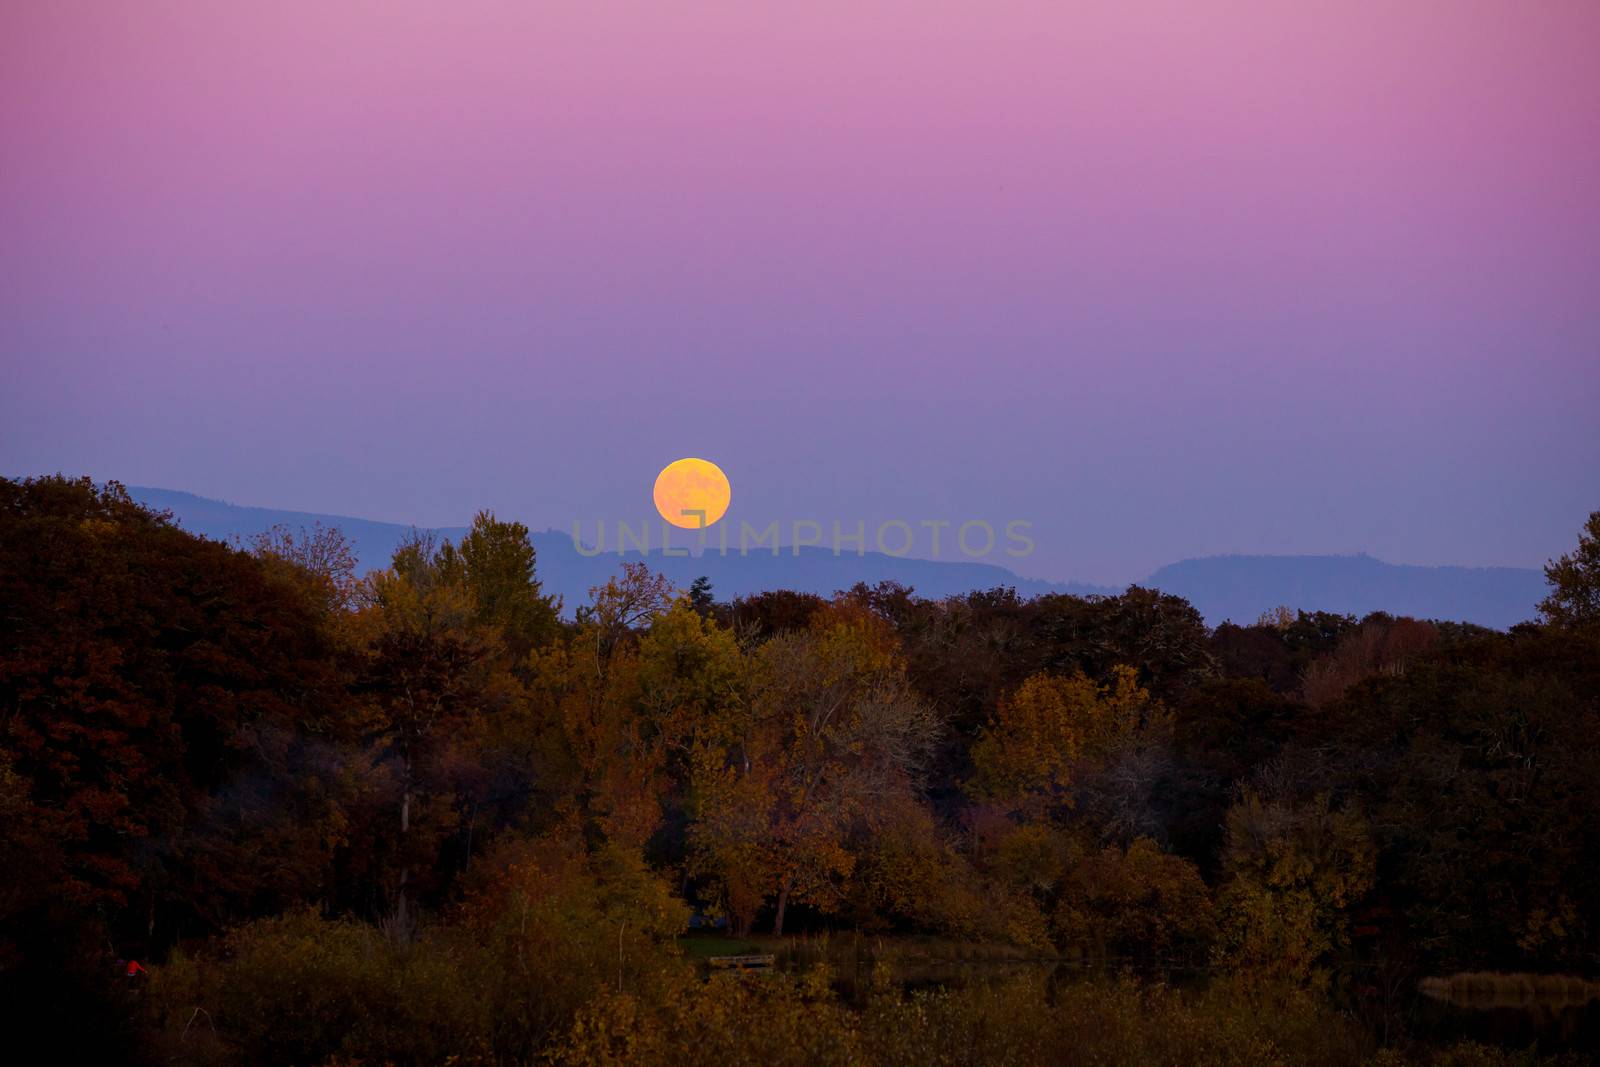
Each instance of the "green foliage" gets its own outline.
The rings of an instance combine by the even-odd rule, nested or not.
[[[458,547],[464,583],[476,606],[478,622],[497,628],[514,654],[520,654],[537,644],[550,640],[557,630],[560,600],[545,596],[535,575],[536,554],[523,523],[498,521],[491,512],[480,511]]]

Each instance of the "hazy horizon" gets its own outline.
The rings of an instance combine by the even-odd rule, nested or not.
[[[6,0],[0,8],[0,468],[0,624],[0,1002],[64,1062],[534,1065],[1248,1063],[1566,1067],[1600,1052],[1600,135],[1600,0],[823,0],[790,4],[726,0]]]
[[[1220,553],[1366,553],[1400,563],[1536,566],[1564,550],[1600,494],[1600,197],[1600,79],[1593,74],[1600,7],[1592,4],[1104,5],[822,4],[783,10],[702,1],[643,11],[600,2],[217,5],[166,1],[126,8],[18,3],[0,12],[0,227],[1,469],[90,475],[267,506],[439,526],[489,507],[540,528],[648,517],[655,472],[682,455],[715,459],[734,485],[728,521],[1031,521],[1036,553],[1007,565],[1030,577],[1119,582],[1179,558]]]
[[[1236,557],[1281,558],[1368,558],[1392,565],[1423,567],[1513,568],[1540,569],[1548,560],[1525,564],[1481,564],[1389,559],[1361,550],[1319,553],[1301,552],[1252,553],[1228,551],[1179,556],[1164,560],[1144,573],[1104,582],[1093,582],[1071,573],[1060,575],[1037,575],[1026,572],[1027,558],[1007,557],[999,550],[982,557],[965,557],[957,551],[946,551],[937,557],[912,553],[903,558],[929,562],[972,562],[993,564],[1014,572],[1020,577],[1059,584],[1080,583],[1119,589],[1142,581],[1164,567],[1195,560]],[[424,524],[294,507],[258,504],[247,500],[208,496],[169,486],[143,486],[124,483],[135,499],[148,492],[182,494],[243,509],[293,513],[334,520],[347,519],[435,531],[465,530],[478,510],[488,510],[504,521],[523,521],[532,534],[572,536],[572,527],[538,526],[513,513],[486,506],[452,522]],[[713,531],[709,543],[703,550],[689,533],[673,531],[672,550],[687,549],[694,555],[717,550]],[[661,521],[656,515],[626,521],[636,530],[644,520],[652,523],[652,537],[658,537]],[[608,527],[607,553],[616,554],[615,525]],[[593,519],[582,522],[584,532],[592,534],[596,527]],[[866,553],[877,553],[869,530]],[[792,547],[786,530],[780,543],[787,551]],[[813,547],[830,549],[829,534],[825,531],[822,545]],[[844,546],[844,554],[856,554],[852,543]],[[38,476],[13,472],[6,476],[15,478]],[[583,539],[586,546],[593,547],[593,537]],[[766,550],[763,545],[751,549],[752,554]],[[730,535],[730,545],[736,545],[736,535]],[[652,552],[660,542],[652,541]]]

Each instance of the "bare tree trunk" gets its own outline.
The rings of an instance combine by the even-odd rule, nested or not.
[[[625,918],[619,926],[618,945],[617,993],[621,993],[623,985],[624,971],[624,938],[627,922]]]
[[[791,891],[793,878],[792,874],[785,874],[780,887],[772,932],[773,937],[782,936],[783,926],[787,905]]]
[[[408,890],[410,871],[409,860],[405,858],[406,840],[409,834],[410,812],[412,797],[410,764],[406,768],[399,815],[401,836],[402,864],[399,875],[399,889],[392,923],[391,936],[400,942],[409,942],[411,933],[411,918],[409,913]]]

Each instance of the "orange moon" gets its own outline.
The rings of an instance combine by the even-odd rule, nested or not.
[[[731,499],[731,486],[724,472],[714,463],[700,458],[683,458],[668,464],[658,475],[654,484],[653,499],[659,513],[669,524],[686,529],[697,529],[713,525],[727,512]]]

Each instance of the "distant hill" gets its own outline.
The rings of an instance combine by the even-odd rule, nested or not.
[[[1467,621],[1502,629],[1531,618],[1546,589],[1542,572],[1531,568],[1395,565],[1367,556],[1252,556],[1234,555],[1188,559],[1159,569],[1144,583],[1181,596],[1196,604],[1213,624],[1226,620],[1248,623],[1276,605],[1360,615],[1379,610],[1421,618]]]
[[[1185,560],[1162,568],[1140,584],[1186,597],[1214,625],[1223,621],[1250,622],[1277,605],[1361,615],[1378,610],[1417,617],[1468,621],[1502,629],[1531,617],[1545,589],[1541,572],[1530,568],[1476,568],[1397,565],[1359,556],[1220,556]],[[827,595],[861,581],[895,580],[931,599],[1000,586],[1013,586],[1022,596],[1047,593],[1114,594],[1120,589],[1074,582],[1056,583],[1023,578],[1001,566],[974,561],[936,561],[893,557],[878,553],[836,555],[823,548],[783,549],[777,557],[764,548],[745,555],[708,553],[699,557],[605,553],[589,558],[578,552],[566,532],[548,531],[533,534],[539,576],[547,591],[562,595],[567,613],[588,600],[588,590],[615,574],[623,559],[641,560],[685,588],[698,576],[707,575],[721,600],[780,587]],[[384,566],[409,526],[348,517],[240,506],[168,489],[129,487],[130,494],[151,507],[168,510],[186,530],[220,540],[242,538],[280,524],[296,527],[317,523],[339,527],[353,543],[362,569]],[[436,528],[437,535],[457,540],[466,527]]]
[[[186,531],[217,540],[228,541],[245,538],[280,524],[295,528],[317,524],[339,528],[353,544],[362,571],[387,566],[395,548],[412,527],[405,525],[341,516],[236,505],[176,490],[129,486],[129,495],[152,509],[170,511],[175,521]],[[436,529],[437,535],[455,540],[467,532],[466,526]]]
[[[546,591],[562,595],[567,613],[588,600],[588,591],[618,572],[622,561],[644,561],[684,589],[700,575],[708,576],[719,599],[728,599],[770,589],[784,588],[827,595],[861,582],[896,581],[915,589],[919,595],[935,598],[1000,586],[1014,586],[1022,596],[1064,591],[1081,595],[1115,593],[1121,590],[1078,583],[1056,583],[1024,578],[1002,567],[976,561],[935,561],[847,551],[839,555],[822,548],[783,549],[775,557],[769,548],[754,549],[742,557],[732,550],[725,556],[712,551],[698,557],[664,556],[657,550],[646,555],[631,550],[623,557],[613,550],[588,557],[577,551],[569,534],[557,531],[533,532],[537,572]],[[243,538],[281,524],[294,528],[318,523],[339,528],[352,541],[362,570],[386,566],[396,546],[413,527],[341,516],[238,506],[178,491],[129,486],[129,495],[151,507],[166,510],[187,531],[220,540]],[[435,528],[436,535],[454,540],[467,532],[465,527]]]

